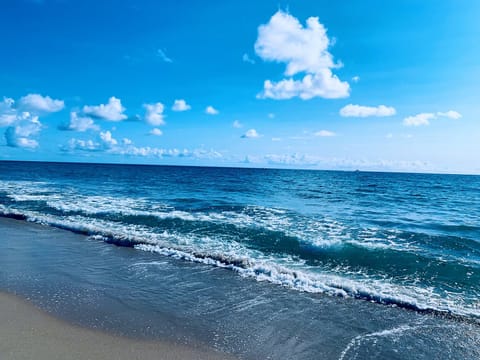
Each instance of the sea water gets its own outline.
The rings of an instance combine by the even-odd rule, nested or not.
[[[126,306],[152,328],[151,334],[165,336],[168,331],[152,321],[151,309],[172,327],[182,318],[183,334],[204,332],[205,341],[223,350],[249,357],[309,358],[324,354],[324,358],[382,358],[389,352],[405,359],[407,345],[429,358],[435,352],[468,358],[478,353],[480,313],[480,176],[222,168],[47,163],[0,162],[0,214],[81,234],[85,240],[76,244],[36,244],[51,249],[37,254],[42,279],[44,298],[50,282],[62,283],[59,273],[68,273],[79,284],[92,277],[92,290],[105,289],[104,294],[112,297],[117,309]],[[94,264],[92,269],[72,266],[72,258]],[[2,260],[11,265],[20,260],[11,254]],[[46,268],[54,256],[56,267],[48,272]],[[12,278],[3,274],[4,283],[12,287]],[[106,328],[123,328],[118,324],[106,324]],[[77,300],[83,308],[88,307],[85,299]],[[97,293],[95,300],[106,299]],[[62,249],[62,256],[52,254]],[[70,285],[64,280],[63,290]]]

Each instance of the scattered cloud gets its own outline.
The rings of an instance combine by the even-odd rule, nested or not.
[[[7,146],[12,147],[33,149],[39,146],[38,141],[32,138],[40,132],[43,127],[39,119],[39,114],[47,114],[53,112],[60,111],[64,106],[63,101],[58,100],[54,100],[47,96],[46,97],[36,94],[30,94],[21,98],[18,102],[18,106],[13,98],[4,98],[0,103],[0,127],[7,127],[4,133]],[[26,111],[28,109],[31,111]]]
[[[431,120],[437,119],[440,117],[445,117],[450,119],[457,120],[463,116],[459,112],[451,110],[446,112],[428,113],[422,113],[404,118],[403,123],[406,126],[416,126],[414,127],[423,126],[428,126]]]
[[[446,117],[455,120],[460,119],[462,116],[459,112],[451,110],[450,111],[444,112],[437,112],[437,116],[440,117]]]
[[[270,113],[267,115],[269,119],[274,119],[275,118],[275,114],[274,113]]]
[[[87,140],[74,138],[69,140],[68,144],[59,148],[64,152],[104,152],[109,154],[139,157],[172,158],[171,157],[181,158],[202,159],[220,159],[224,157],[221,153],[211,149],[198,148],[193,150],[183,149],[168,149],[152,147],[136,147],[130,139],[125,138],[120,142],[113,138],[111,132],[107,131],[99,134],[99,138],[96,140],[89,139]]]
[[[354,83],[358,83],[360,81],[360,77],[358,76],[354,76],[353,75],[352,80]]]
[[[314,133],[314,136],[319,137],[332,137],[337,135],[334,132],[326,130],[321,130],[319,131]]]
[[[118,141],[112,137],[112,135],[110,131],[106,131],[104,132],[100,132],[100,134],[99,135],[103,145],[107,148],[111,148],[118,144]]]
[[[336,158],[330,158],[307,154],[296,153],[290,154],[269,154],[261,156],[244,156],[240,162],[247,162],[251,164],[276,166],[291,168],[307,168],[305,167],[319,169],[355,170],[359,169],[367,171],[402,171],[421,172],[434,170],[434,165],[426,161],[416,160],[396,160],[376,159],[378,160],[364,159]]]
[[[173,61],[172,59],[167,56],[165,52],[161,49],[158,49],[157,52],[157,56],[163,61],[168,63],[172,63]]]
[[[261,136],[255,129],[249,129],[246,133],[241,136],[243,138],[257,138]]]
[[[163,112],[164,110],[164,106],[162,103],[158,102],[157,103],[151,104],[145,104],[142,106],[146,109],[144,118],[147,123],[153,126],[158,126],[163,125],[165,124]]]
[[[99,126],[95,124],[93,119],[87,116],[78,115],[78,113],[73,110],[70,114],[70,119],[68,123],[60,126],[59,127],[60,130],[69,130],[73,131],[84,132],[88,130],[98,131],[100,130]]]
[[[37,113],[51,113],[61,111],[65,106],[63,100],[55,100],[48,96],[43,96],[39,94],[29,94],[19,99],[19,105],[22,110]]]
[[[179,112],[186,111],[191,109],[191,106],[187,104],[185,100],[183,99],[177,99],[179,100],[175,100],[171,110]]]
[[[205,110],[205,113],[211,115],[215,115],[219,114],[219,111],[212,106],[207,106]]]
[[[17,121],[17,110],[13,107],[15,102],[13,99],[4,97],[4,98],[0,103],[0,126],[8,126],[12,124]]]
[[[154,128],[148,133],[151,135],[157,136],[161,136],[163,133],[160,129],[156,128]]]
[[[235,128],[242,128],[243,126],[243,125],[240,121],[236,120],[235,120],[232,125]]]
[[[8,127],[5,132],[5,138],[7,146],[11,147],[28,148],[32,149],[38,147],[38,142],[30,137],[39,133],[43,125],[39,122],[38,116],[34,116],[27,112],[23,112],[20,116],[17,117],[16,125]]]
[[[258,29],[258,36],[255,46],[256,54],[265,61],[286,63],[285,75],[289,77],[277,82],[265,79],[264,88],[257,98],[286,99],[297,97],[306,100],[314,97],[331,98],[341,98],[349,96],[350,87],[348,83],[340,80],[337,76],[333,74],[332,69],[340,67],[342,65],[334,63],[332,54],[328,50],[331,42],[327,35],[326,30],[317,17],[309,17],[305,28],[298,19],[283,11],[278,11],[271,18],[267,24],[261,25]],[[305,74],[301,80],[295,80],[293,76],[301,73]]]
[[[67,152],[67,151],[71,152],[76,150],[85,151],[101,151],[101,144],[92,140],[88,140],[76,139],[74,138],[69,140],[68,145],[66,146],[61,147],[61,150]]]
[[[330,70],[327,69],[314,75],[308,74],[301,80],[295,80],[291,78],[282,80],[275,83],[269,80],[265,80],[263,92],[256,97],[261,98],[268,98],[278,100],[290,99],[297,96],[303,100],[308,100],[317,97],[332,99],[346,97],[343,85],[339,84],[337,76],[331,74]]]
[[[349,104],[342,108],[339,113],[343,117],[383,117],[392,116],[396,114],[395,108],[382,105],[375,107]]]
[[[282,141],[282,139],[278,137],[273,137],[271,140],[274,142],[278,142]]]
[[[255,61],[249,57],[250,56],[246,53],[244,54],[243,54],[242,58],[243,62],[249,63],[251,64],[255,64]]]
[[[92,117],[109,121],[121,121],[127,119],[127,115],[124,114],[125,108],[121,105],[121,100],[115,97],[110,97],[107,104],[101,104],[97,106],[91,106],[85,105],[83,108],[83,113]]]
[[[414,127],[422,126],[426,126],[430,124],[430,120],[435,119],[436,115],[433,113],[421,113],[414,116],[411,116],[404,118],[403,123],[406,126],[416,126]]]
[[[130,146],[133,144],[131,140],[127,138],[122,139],[122,141],[119,141],[113,137],[110,131],[105,131],[98,134],[97,140],[88,139],[88,140],[81,139],[77,139],[73,138],[69,140],[68,145],[61,147],[61,150],[67,152],[72,152],[77,150],[81,151],[94,152],[106,151],[107,152],[114,152],[118,149],[126,146]]]

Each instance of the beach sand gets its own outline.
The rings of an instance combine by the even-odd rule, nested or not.
[[[104,333],[75,326],[53,317],[30,304],[22,299],[10,294],[0,293],[0,359],[4,360],[37,359],[35,360],[72,359],[78,360],[87,359],[179,359],[227,359],[232,357],[212,351],[184,346],[160,341],[145,341],[114,336]]]

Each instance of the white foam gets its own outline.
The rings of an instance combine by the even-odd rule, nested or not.
[[[347,345],[340,355],[339,360],[343,360],[347,355],[353,348],[358,348],[363,342],[367,340],[375,339],[382,337],[399,337],[403,336],[406,332],[415,332],[415,331],[427,328],[454,328],[454,325],[416,325],[402,324],[402,325],[389,329],[381,330],[381,331],[364,334],[354,337]]]
[[[28,220],[87,233],[102,239],[113,238],[135,244],[137,249],[156,252],[167,256],[232,269],[242,276],[254,278],[259,281],[266,281],[301,291],[330,294],[336,296],[369,297],[390,303],[408,304],[419,309],[430,309],[480,317],[480,308],[465,303],[457,294],[440,294],[433,289],[417,286],[414,281],[399,283],[387,278],[374,277],[360,272],[352,272],[347,268],[330,269],[306,266],[304,261],[287,256],[269,255],[249,248],[234,236],[220,235],[214,237],[193,233],[188,234],[130,223],[112,222],[91,217],[100,213],[154,216],[161,219],[176,218],[188,221],[202,221],[233,225],[242,228],[258,227],[298,238],[302,242],[318,247],[342,246],[348,244],[369,249],[402,247],[402,251],[419,251],[415,248],[396,244],[396,234],[392,232],[391,237],[379,236],[378,229],[365,229],[356,240],[352,234],[352,230],[331,219],[295,216],[284,210],[259,207],[247,207],[241,212],[234,211],[191,213],[174,209],[161,204],[152,204],[148,200],[72,194],[61,196],[53,191],[47,195],[44,183],[12,183],[0,182],[16,201],[46,201],[50,206],[63,212],[63,217],[8,207],[0,204],[0,213],[25,215]],[[17,193],[26,187],[27,191],[21,195]],[[155,211],[150,209],[155,205]]]

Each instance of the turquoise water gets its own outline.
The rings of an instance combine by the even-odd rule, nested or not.
[[[165,256],[230,269],[240,276],[268,282],[303,292],[317,293],[395,305],[419,311],[438,312],[471,319],[480,319],[480,177],[472,176],[383,173],[148,166],[60,164],[0,162],[0,214],[58,227],[87,235],[94,240],[158,254],[159,259]]]

